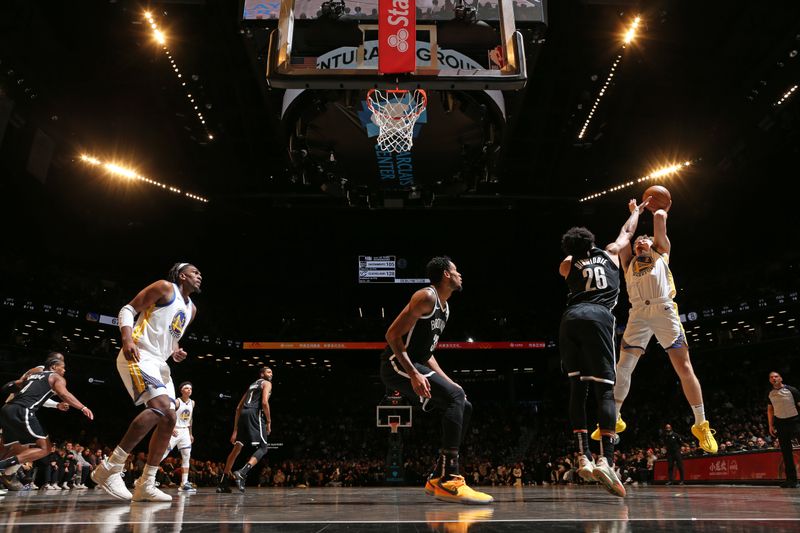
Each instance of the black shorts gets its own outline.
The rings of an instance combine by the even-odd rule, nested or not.
[[[267,443],[266,424],[266,419],[262,410],[258,409],[242,409],[237,422],[237,441],[244,445],[257,446]]]
[[[3,406],[0,410],[0,424],[3,430],[3,438],[6,445],[18,442],[21,444],[31,444],[40,439],[46,439],[48,435],[43,427],[36,417],[35,412],[31,412],[28,408],[12,403]]]
[[[602,305],[586,303],[569,306],[562,316],[559,333],[559,343],[563,370],[571,377],[578,377],[584,381],[594,381],[615,384],[615,357],[614,340],[615,318],[609,309]]]

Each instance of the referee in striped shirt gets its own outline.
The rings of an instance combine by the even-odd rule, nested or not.
[[[781,375],[774,371],[769,373],[769,378],[772,388],[768,395],[769,402],[767,413],[770,433],[773,437],[778,436],[785,466],[786,480],[780,487],[787,488],[798,488],[797,473],[793,455],[792,440],[798,436],[798,424],[800,417],[798,410],[798,404],[800,400],[800,391],[793,387],[783,384]]]

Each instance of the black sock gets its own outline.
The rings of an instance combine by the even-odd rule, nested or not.
[[[610,466],[614,464],[614,437],[610,435],[601,435],[601,453],[607,460]]]
[[[592,456],[589,448],[588,431],[575,432],[578,445],[578,449],[581,454],[586,456],[589,461],[592,461]]]
[[[441,449],[436,457],[435,465],[428,478],[438,478],[442,476],[444,471],[444,460],[443,455]]]
[[[20,463],[17,456],[12,456],[8,458],[1,461],[0,462],[0,469],[3,469],[14,466]]]
[[[442,450],[441,458],[443,462],[443,477],[449,477],[457,475],[460,475],[459,466],[459,457],[457,449]]]
[[[243,477],[247,477],[248,473],[252,467],[252,466],[248,461],[239,471],[242,476]]]
[[[228,474],[224,473],[223,473],[219,481],[219,486],[222,486],[220,487],[226,486],[229,482],[229,478]]]

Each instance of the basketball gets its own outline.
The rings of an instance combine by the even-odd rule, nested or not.
[[[642,201],[645,201],[649,197],[653,197],[647,207],[652,213],[659,209],[669,210],[672,204],[670,192],[665,187],[658,185],[652,185],[643,193]]]

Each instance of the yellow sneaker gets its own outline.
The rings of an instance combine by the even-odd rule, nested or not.
[[[627,425],[621,418],[621,416],[617,418],[615,428],[615,432],[618,434],[622,432],[626,429]],[[596,441],[600,441],[601,437],[599,426],[591,433],[591,439]]]
[[[455,475],[446,481],[438,480],[435,485],[434,495],[437,500],[467,504],[487,504],[493,502],[493,497],[487,494],[472,489],[468,487],[463,476]]]
[[[425,487],[425,493],[430,496],[434,495],[435,487],[438,482],[440,478],[434,477],[429,476],[426,482]]]
[[[698,439],[701,448],[705,451],[712,454],[716,454],[718,450],[718,445],[713,435],[717,432],[710,427],[709,421],[706,420],[702,423],[693,425],[691,429],[692,434]]]

